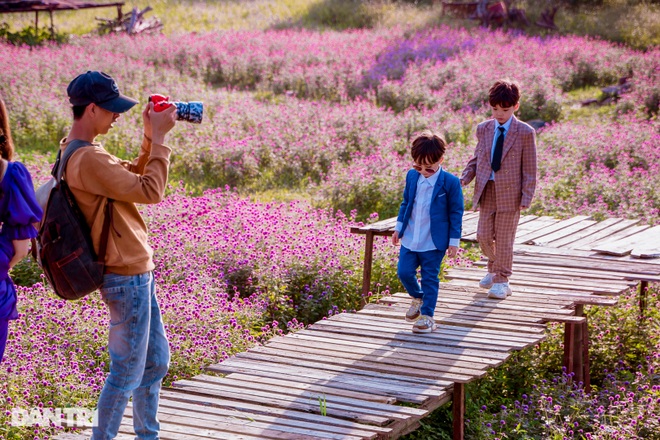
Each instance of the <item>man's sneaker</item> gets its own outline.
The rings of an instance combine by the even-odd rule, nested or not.
[[[479,283],[479,286],[484,289],[489,289],[493,286],[494,282],[493,281],[495,274],[493,273],[487,273],[482,279]]]
[[[406,321],[410,322],[414,322],[415,321],[419,318],[420,314],[420,310],[422,303],[422,299],[420,298],[413,298],[412,301],[411,305],[406,314]]]
[[[499,299],[504,299],[512,294],[511,288],[510,288],[508,283],[494,283],[492,287],[488,293],[488,298]]]
[[[412,330],[415,333],[427,333],[431,332],[436,329],[437,329],[437,325],[435,324],[434,319],[427,315],[423,315],[414,323]]]

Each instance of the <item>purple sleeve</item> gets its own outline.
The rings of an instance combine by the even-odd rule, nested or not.
[[[34,188],[31,177],[24,165],[18,162],[10,162],[5,178],[8,179],[9,186],[7,191],[3,196],[8,198],[7,203],[7,211],[3,223],[3,234],[11,240],[21,240],[37,237],[37,231],[32,224],[41,221],[43,213],[41,208],[36,200]]]

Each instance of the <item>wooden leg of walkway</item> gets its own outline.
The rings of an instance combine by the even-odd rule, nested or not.
[[[465,384],[461,383],[454,383],[453,388],[452,404],[453,416],[453,440],[464,440],[465,412]]]
[[[363,271],[362,295],[361,306],[364,307],[367,303],[368,293],[370,289],[370,284],[372,265],[373,255],[373,251],[374,233],[369,230],[366,234],[366,238],[364,258]]]
[[[640,318],[644,317],[647,300],[648,281],[641,281],[640,286],[639,298]]]
[[[564,366],[567,373],[574,373],[573,378],[574,382],[583,382],[586,391],[590,390],[590,374],[589,370],[590,364],[589,360],[588,325],[586,321],[584,323],[576,324],[565,323],[565,337]],[[584,306],[578,303],[575,310],[575,316],[584,316]]]

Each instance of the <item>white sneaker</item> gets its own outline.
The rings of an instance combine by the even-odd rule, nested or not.
[[[422,299],[420,298],[413,298],[412,301],[411,305],[409,309],[406,314],[406,321],[410,322],[414,322],[418,319],[420,315],[420,311],[422,303]]]
[[[426,315],[422,315],[414,324],[412,330],[415,333],[428,333],[433,331],[437,329],[437,326],[434,321],[432,317]]]
[[[487,273],[482,279],[479,283],[479,286],[484,289],[490,289],[493,285],[493,281],[495,274],[493,273]]]
[[[499,299],[505,299],[512,294],[511,288],[510,288],[508,283],[494,283],[492,287],[488,293],[488,298]]]

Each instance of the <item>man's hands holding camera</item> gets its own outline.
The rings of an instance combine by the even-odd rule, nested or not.
[[[149,102],[142,113],[144,125],[144,136],[153,143],[164,145],[165,136],[175,125],[177,118],[176,107],[173,105],[161,111],[157,112],[154,108],[154,102]]]

